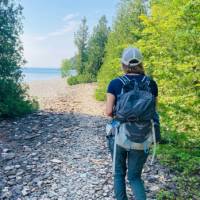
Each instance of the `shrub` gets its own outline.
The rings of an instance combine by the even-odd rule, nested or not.
[[[69,85],[74,85],[82,83],[88,83],[95,82],[96,80],[96,79],[92,74],[86,73],[85,74],[77,75],[78,76],[73,76],[68,78],[67,81]]]
[[[17,84],[15,83],[11,80],[0,80],[0,91],[1,95],[0,100],[0,117],[12,117],[21,116],[25,114],[30,113],[38,109],[39,106],[37,101],[35,100],[30,98],[26,92],[27,88],[27,87],[24,86],[24,88],[21,84]]]
[[[137,47],[142,51],[144,58],[144,65],[147,74],[152,76],[158,84],[159,90],[159,108],[162,130],[162,136],[167,143],[159,145],[158,157],[162,163],[177,173],[176,185],[177,185],[176,191],[177,199],[200,199],[199,186],[199,169],[200,155],[199,151],[200,137],[200,117],[199,113],[200,107],[199,92],[200,80],[199,82],[200,72],[199,64],[200,62],[200,31],[200,0],[167,1],[161,0],[152,1],[148,10],[151,9],[151,17],[146,13],[139,13],[140,9],[135,10],[138,0],[131,1],[121,1],[115,23],[109,36],[107,45],[105,58],[97,79],[98,83],[98,87],[96,91],[96,98],[99,100],[104,100],[107,86],[111,80],[119,75],[121,71],[119,67],[120,63],[117,59],[121,57],[122,48],[129,46],[129,45]],[[170,193],[164,192],[160,194],[159,199],[169,199]]]

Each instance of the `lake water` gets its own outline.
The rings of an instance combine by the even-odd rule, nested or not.
[[[24,76],[25,74],[24,81],[27,82],[38,80],[46,80],[58,78],[61,78],[61,72],[59,68],[41,68],[25,67],[27,68],[22,68],[23,74]],[[72,69],[70,74],[73,75],[75,73]]]

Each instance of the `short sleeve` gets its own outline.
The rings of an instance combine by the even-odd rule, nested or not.
[[[109,84],[107,88],[107,93],[110,93],[114,95],[115,97],[116,95],[115,89],[114,80],[112,80]]]
[[[111,93],[112,94],[117,98],[117,97],[121,92],[122,87],[123,85],[121,81],[117,78],[115,79],[113,79],[108,86],[107,91],[107,93]]]
[[[153,95],[156,97],[158,96],[158,87],[156,82],[152,79],[150,83],[150,87]]]

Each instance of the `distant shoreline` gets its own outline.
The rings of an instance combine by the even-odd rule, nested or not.
[[[58,67],[21,67],[21,69],[53,69],[60,70],[62,68]]]
[[[38,80],[47,80],[57,78],[61,78],[61,72],[60,68],[34,68],[28,67],[30,68],[22,68],[22,73],[24,77],[24,82],[28,82]]]
[[[55,77],[57,78],[42,79],[36,80],[27,80],[29,81],[25,80],[22,82],[26,84],[30,84],[35,83],[33,84],[38,83],[43,83],[52,82],[56,82],[61,80],[65,80],[64,81],[68,78],[64,77],[66,78],[59,77]]]

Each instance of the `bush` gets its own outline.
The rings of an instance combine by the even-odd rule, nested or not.
[[[67,83],[70,85],[74,85],[79,84],[78,81],[77,76],[72,76],[68,78],[67,79]]]
[[[20,116],[33,111],[38,108],[38,103],[34,100],[30,99],[27,93],[27,87],[22,85],[22,72],[20,66],[23,66],[25,62],[23,55],[23,48],[22,44],[20,40],[20,36],[22,33],[23,26],[22,25],[22,11],[23,9],[20,4],[12,0],[5,1],[0,1],[0,25],[1,29],[0,34],[1,45],[0,49],[0,117],[13,117]]]
[[[106,98],[106,92],[102,89],[97,88],[95,92],[95,98],[99,101],[104,101]]]
[[[73,76],[68,78],[67,81],[69,85],[74,85],[82,83],[88,83],[95,82],[96,80],[96,79],[93,75],[86,73],[88,74],[84,73],[86,74],[76,75],[78,76]]]
[[[99,100],[104,100],[107,86],[110,80],[120,75],[121,70],[119,67],[120,63],[117,59],[121,57],[122,48],[129,46],[129,45],[137,47],[142,51],[144,58],[144,65],[147,74],[152,76],[158,84],[159,88],[159,110],[162,128],[162,137],[168,143],[159,145],[158,155],[161,162],[173,170],[177,174],[176,185],[176,193],[177,199],[200,199],[199,186],[199,169],[200,155],[199,151],[200,137],[200,117],[199,112],[200,108],[199,89],[200,83],[199,79],[200,75],[200,70],[199,66],[200,60],[200,48],[198,48],[200,44],[200,14],[200,0],[169,1],[157,0],[151,2],[151,17],[143,13],[138,13],[138,16],[134,16],[134,8],[131,7],[130,3],[139,2],[143,2],[138,0],[132,1],[122,1],[114,26],[109,36],[107,45],[105,58],[97,79],[98,83],[98,87],[96,91],[96,98]],[[169,199],[170,193],[164,192],[160,194],[159,199]],[[140,12],[140,9],[135,10]]]
[[[27,88],[27,87],[24,86],[24,88],[21,84],[17,84],[15,83],[11,80],[1,80],[0,83],[0,91],[1,95],[0,100],[0,116],[1,118],[10,117],[22,116],[22,115],[30,113],[38,109],[38,102],[35,100],[30,98],[26,92]]]
[[[174,194],[169,192],[170,191],[166,191],[162,189],[161,192],[160,190],[156,196],[156,199],[159,200],[174,200],[175,198]]]

